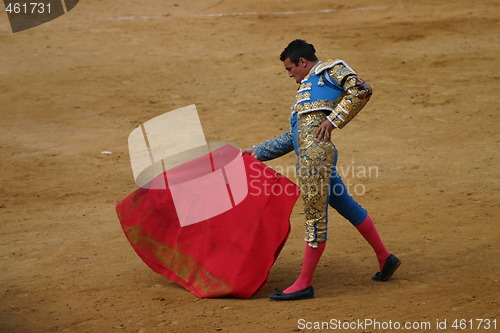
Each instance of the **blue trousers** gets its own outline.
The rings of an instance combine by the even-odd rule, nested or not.
[[[342,216],[349,221],[355,226],[359,225],[360,223],[364,221],[368,214],[366,210],[352,198],[348,191],[339,174],[338,174],[336,166],[338,157],[338,151],[335,155],[334,164],[332,170],[332,175],[330,179],[330,191],[328,201],[329,205],[337,211]]]
[[[330,181],[328,200],[328,204],[338,212],[342,216],[349,221],[355,226],[359,225],[360,223],[364,221],[368,214],[366,210],[361,205],[356,202],[348,192],[347,188],[339,175],[336,167],[338,158],[338,152],[335,147],[335,154]],[[293,144],[295,152],[299,157],[298,141],[297,137],[298,125],[297,116],[296,112],[291,119],[291,123],[293,139]]]

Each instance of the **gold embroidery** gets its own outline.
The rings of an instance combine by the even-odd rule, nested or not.
[[[328,72],[333,79],[334,79],[340,86],[345,76],[350,75],[355,75],[357,74],[342,61],[337,62],[333,67],[328,70]]]
[[[326,69],[330,69],[335,64],[339,62],[341,60],[335,60],[329,59],[327,60],[322,62],[315,66],[314,71],[317,75]]]
[[[324,112],[311,112],[299,115],[298,122],[298,146],[299,154],[297,164],[297,172],[301,189],[305,212],[305,220],[306,235],[305,240],[315,247],[316,243],[326,241],[327,237],[327,213],[328,197],[330,176],[335,154],[335,149],[331,142],[323,143],[316,139],[315,134],[319,126],[326,118]]]
[[[125,232],[133,245],[147,250],[150,252],[171,271],[175,272],[178,277],[187,282],[197,289],[207,294],[209,290],[213,294],[226,294],[231,291],[231,287],[214,277],[204,268],[198,265],[193,258],[175,248],[171,248],[167,245],[160,242],[145,235],[141,225],[134,225],[136,226],[124,227]]]
[[[354,76],[347,79],[345,86],[346,89],[346,93],[342,99],[338,104],[335,110],[329,118],[330,121],[337,127],[342,128],[358,114],[360,110],[364,107],[371,97],[372,91],[371,87],[363,80],[356,76]],[[339,115],[343,113],[342,117]]]
[[[303,93],[298,93],[296,96],[296,101],[299,102],[307,100],[310,100],[310,96],[311,96],[310,92],[301,92]]]
[[[312,82],[307,82],[309,83],[301,83],[300,87],[299,88],[298,92],[306,91],[307,90],[311,90],[312,86]],[[308,75],[307,78],[309,77]]]
[[[328,100],[329,99],[325,100],[321,100],[312,102],[308,102],[301,104],[296,105],[295,107],[295,111],[299,113],[302,113],[310,111],[325,110],[333,111],[334,110],[336,105],[336,101]]]

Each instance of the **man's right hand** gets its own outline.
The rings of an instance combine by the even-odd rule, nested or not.
[[[255,158],[257,158],[257,156],[253,148],[246,148],[242,150],[242,153],[245,153],[250,155]]]

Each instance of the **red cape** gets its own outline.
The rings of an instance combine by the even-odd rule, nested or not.
[[[266,282],[271,268],[290,234],[290,214],[300,192],[296,184],[245,153],[242,158],[247,178],[248,193],[242,201],[223,213],[193,224],[181,226],[170,189],[152,189],[140,188],[118,202],[116,209],[125,234],[134,249],[143,261],[153,270],[182,286],[200,298],[231,296],[241,298],[249,298],[262,289]],[[167,178],[168,171],[156,178]]]

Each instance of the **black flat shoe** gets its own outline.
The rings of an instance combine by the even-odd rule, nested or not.
[[[378,272],[371,277],[375,281],[379,281],[384,282],[388,280],[394,273],[400,265],[401,263],[399,259],[395,256],[395,255],[391,254],[390,255],[385,262],[381,272]]]
[[[312,286],[310,286],[306,288],[292,293],[284,293],[283,291],[279,291],[279,290],[269,296],[270,300],[281,301],[289,301],[298,300],[309,299],[314,297],[314,290]]]

